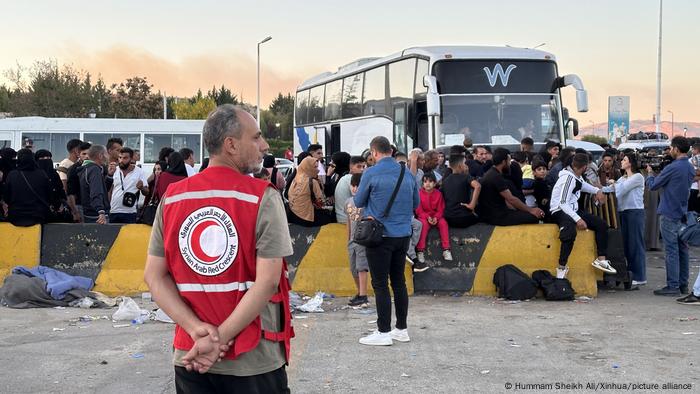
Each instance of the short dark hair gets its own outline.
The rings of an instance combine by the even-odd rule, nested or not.
[[[115,144],[118,144],[122,146],[124,145],[122,138],[114,137],[107,140],[106,148],[107,150],[111,150]]]
[[[559,160],[563,163],[564,167],[570,165],[570,160],[574,155],[576,150],[571,147],[566,147],[560,152],[559,156]]]
[[[492,161],[494,166],[502,163],[506,161],[510,152],[508,149],[504,148],[496,148],[493,154],[493,156]]]
[[[527,156],[526,152],[520,151],[516,151],[511,154],[512,159],[519,163],[527,163],[528,159],[528,154]]]
[[[486,145],[478,145],[473,148],[474,153],[476,153],[479,149],[483,149],[490,153],[492,152],[490,147]]]
[[[437,180],[435,174],[431,171],[427,171],[429,172],[424,173],[422,178],[422,182],[429,181],[433,181],[431,182],[437,183]]]
[[[377,136],[372,139],[370,143],[370,149],[373,149],[382,154],[392,154],[392,149],[391,144],[387,138],[382,136]]]
[[[538,168],[543,167],[547,169],[548,169],[548,165],[541,158],[537,158],[533,161],[532,165],[532,169],[535,170]]]
[[[549,150],[551,148],[556,147],[560,147],[561,149],[561,145],[559,142],[550,140],[546,142],[545,146],[545,150]]]
[[[449,155],[447,155],[447,156],[451,157],[455,155],[464,155],[467,151],[466,147],[462,145],[452,145],[449,150]]]
[[[350,164],[351,166],[356,164],[365,163],[366,163],[366,159],[364,157],[356,155],[357,156],[351,156],[350,160]]]
[[[322,149],[322,145],[320,144],[310,144],[307,149],[307,152],[310,153],[314,151]]]
[[[614,159],[614,157],[612,153],[608,151],[607,151],[603,153],[601,157],[603,159],[607,157],[609,157],[613,159]]]
[[[462,155],[459,154],[455,155],[450,155],[449,158],[449,166],[451,167],[455,167],[463,163],[466,159],[465,155],[461,154]]]
[[[173,148],[169,147],[162,147],[159,152],[158,157],[158,161],[166,161],[166,160],[169,156],[169,155],[175,151]]]
[[[79,139],[72,139],[70,140],[69,140],[66,146],[67,151],[70,152],[75,149],[80,147],[80,146],[82,143],[83,142]]]
[[[530,137],[524,137],[520,142],[521,144],[530,145],[534,145],[534,140]]]
[[[79,150],[82,151],[90,149],[90,147],[93,145],[89,142],[82,142],[79,147]]]
[[[188,159],[192,156],[194,155],[194,151],[192,149],[188,148],[185,147],[185,148],[180,149],[179,153],[183,156],[183,160],[187,160]]]
[[[694,143],[692,146],[693,149],[699,149],[700,151],[700,143]]]
[[[680,152],[686,154],[689,150],[690,149],[690,145],[688,139],[684,137],[680,136],[677,136],[672,139],[671,144],[672,147],[676,147]]]
[[[350,185],[353,186],[359,186],[362,176],[361,172],[357,174],[352,174],[350,180]]]
[[[576,153],[573,157],[573,159],[571,165],[574,168],[581,168],[589,164],[589,159],[587,154],[583,153]]]
[[[125,147],[120,150],[120,153],[125,154],[129,154],[130,158],[133,158],[134,156],[134,152],[131,148]]]

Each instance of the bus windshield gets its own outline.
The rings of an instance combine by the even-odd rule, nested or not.
[[[436,141],[438,145],[461,145],[467,137],[475,145],[488,145],[507,146],[518,145],[523,138],[531,137],[538,146],[550,139],[560,141],[561,135],[559,124],[559,103],[557,94],[453,94],[441,96],[442,115],[436,125]]]

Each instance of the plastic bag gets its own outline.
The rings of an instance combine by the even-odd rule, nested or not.
[[[161,322],[174,324],[175,323],[162,309],[158,309],[155,313],[155,320]]]
[[[118,321],[129,321],[141,318],[142,315],[148,315],[149,313],[147,310],[141,309],[133,299],[129,297],[123,297],[120,303],[117,311],[112,315],[112,319]]]
[[[322,313],[325,311],[320,307],[323,303],[323,292],[319,292],[304,304],[295,309],[305,312]]]

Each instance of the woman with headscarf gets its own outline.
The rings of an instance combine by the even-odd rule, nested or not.
[[[17,165],[16,170],[10,172],[7,176],[3,193],[3,198],[8,207],[7,218],[14,226],[29,226],[46,223],[50,212],[49,204],[51,187],[49,179],[44,172],[38,168],[31,150],[22,148],[17,155]]]
[[[331,162],[328,166],[326,180],[324,187],[324,192],[327,198],[333,199],[337,183],[341,177],[349,173],[350,161],[351,155],[346,152],[336,152],[331,157]]]
[[[291,186],[292,182],[296,177],[298,168],[296,167],[290,171],[285,180],[286,185],[284,189],[283,195],[283,200],[287,201],[288,199],[289,190]],[[303,151],[298,155],[297,160],[297,165],[298,167],[305,158],[310,156],[309,152]]]
[[[52,210],[52,212],[58,212],[63,208],[67,198],[62,182],[57,172],[54,167],[54,163],[52,159],[52,154],[49,150],[41,149],[34,154],[37,165],[40,170],[43,170],[49,179],[51,189],[49,202]]]
[[[286,186],[286,181],[284,177],[281,173],[277,168],[275,158],[273,155],[266,155],[263,160],[263,168],[268,170],[270,177],[270,182],[279,190],[284,190]]]
[[[325,201],[323,192],[318,177],[317,159],[310,157],[306,157],[299,165],[296,176],[291,183],[288,194],[289,200],[289,221],[303,226],[310,227],[321,226],[332,222],[334,217],[329,210],[323,208]]]
[[[166,191],[168,186],[171,184],[187,178],[187,172],[183,157],[177,152],[172,152],[168,157],[167,168],[158,177],[155,183],[155,192],[154,197],[159,201]]]

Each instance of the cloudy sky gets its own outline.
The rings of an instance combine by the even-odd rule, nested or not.
[[[255,67],[256,43],[268,35],[274,38],[262,46],[262,103],[265,107],[278,92],[292,92],[301,81],[322,71],[333,70],[360,57],[384,56],[414,45],[506,45],[530,47],[545,43],[542,49],[557,55],[560,74],[575,73],[581,76],[589,92],[591,112],[577,115],[584,125],[606,121],[608,95],[631,95],[631,119],[650,119],[655,110],[655,95],[659,0],[617,0],[439,1],[332,1],[181,1],[29,1],[3,1],[3,39],[0,69],[5,70],[19,64],[27,66],[38,60],[52,59],[101,75],[110,84],[135,75],[147,76],[156,87],[170,94],[185,96],[223,83],[248,102],[255,102]],[[668,110],[674,111],[676,123],[700,120],[697,107],[700,78],[696,73],[700,54],[697,45],[700,41],[700,2],[689,0],[667,0],[664,4],[664,36],[662,118],[669,118]],[[575,108],[572,88],[564,97],[565,104]]]

